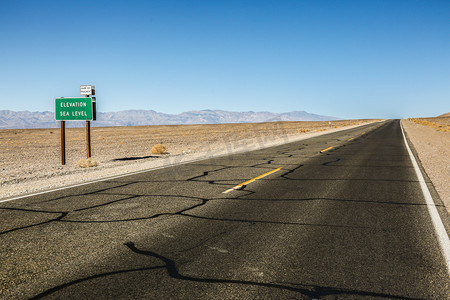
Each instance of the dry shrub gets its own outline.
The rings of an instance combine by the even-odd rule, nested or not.
[[[151,151],[150,149],[151,154],[164,154],[166,153],[166,149],[167,149],[166,145],[162,144],[155,144],[151,149]]]
[[[300,128],[299,133],[305,133],[310,131],[310,129],[301,129]]]
[[[80,167],[85,168],[94,167],[98,166],[98,163],[94,160],[91,158],[87,158],[89,159],[82,159],[77,162],[77,165]]]
[[[432,122],[427,120],[414,118],[408,118],[408,120],[416,123],[417,124],[425,126],[436,129],[438,131],[444,132],[448,132],[450,130],[450,126],[436,123],[437,122]]]

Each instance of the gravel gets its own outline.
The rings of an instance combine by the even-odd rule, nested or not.
[[[402,120],[402,124],[407,134],[409,139],[417,152],[420,162],[428,176],[432,182],[441,199],[446,207],[447,210],[450,214],[450,132],[446,131],[438,131],[439,127],[435,128],[424,125],[408,120]],[[447,124],[449,120],[435,118],[433,123]]]

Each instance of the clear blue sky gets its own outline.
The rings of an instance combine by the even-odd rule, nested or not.
[[[92,84],[96,86],[99,111],[116,111],[130,109],[151,109],[166,113],[178,113],[189,110],[218,109],[233,111],[261,111],[284,112],[299,110],[345,118],[394,118],[416,116],[434,116],[450,111],[450,1],[379,0],[333,1],[115,1],[36,1],[4,0],[0,3],[0,110],[53,111],[54,98],[61,96],[78,96],[80,84]]]

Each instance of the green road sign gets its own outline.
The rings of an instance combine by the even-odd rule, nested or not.
[[[55,120],[59,121],[72,120],[93,120],[93,103],[92,98],[88,97],[83,98],[55,98]]]

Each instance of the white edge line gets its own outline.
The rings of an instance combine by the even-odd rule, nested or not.
[[[201,161],[208,159],[217,158],[228,155],[233,154],[237,154],[244,153],[249,151],[260,150],[278,145],[269,145],[268,147],[264,147],[255,149],[247,150],[239,150],[235,152],[222,154],[215,156],[204,157],[200,158],[177,163],[170,164],[158,167],[151,168],[122,174],[115,176],[110,177],[106,177],[91,181],[70,185],[60,187],[32,193],[13,197],[1,200],[0,199],[0,203],[2,203],[20,199],[34,196],[53,192],[62,190],[81,186],[99,182],[111,180],[124,177],[138,174],[160,169],[191,163]],[[316,136],[308,137],[300,137],[291,141],[285,143],[297,142],[302,140],[306,140],[327,134],[342,131],[359,127],[372,124],[384,122],[385,120],[382,121],[374,122],[358,125],[354,127],[348,128],[343,128],[340,130],[332,132],[325,132],[321,133]]]
[[[401,128],[405,144],[420,184],[427,206],[438,240],[442,252],[447,265],[447,270],[450,275],[450,240],[447,233],[442,221],[440,217],[435,204],[421,172],[417,162],[409,146],[404,132],[403,127],[400,120]]]
[[[190,160],[183,162],[175,163],[161,166],[148,169],[131,172],[122,174],[115,176],[103,178],[86,182],[56,188],[24,195],[22,195],[11,198],[0,200],[0,203],[7,202],[15,200],[34,196],[53,192],[71,188],[87,185],[94,183],[106,181],[124,177],[143,173],[147,172],[166,168],[181,165],[195,162],[204,160],[210,158],[202,158],[198,159]]]

